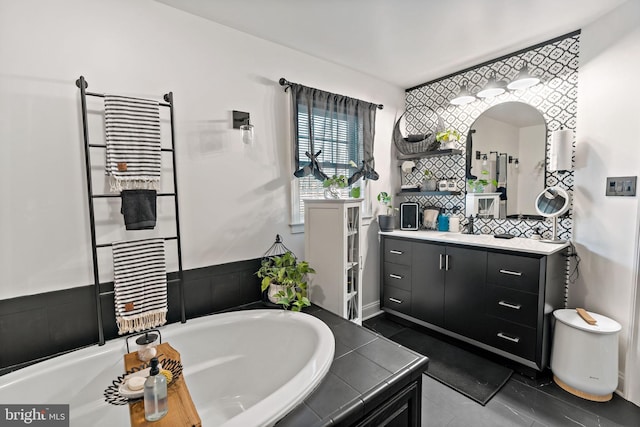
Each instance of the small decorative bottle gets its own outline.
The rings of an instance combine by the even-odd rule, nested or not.
[[[456,179],[454,178],[449,178],[447,183],[447,187],[448,191],[455,191],[457,190],[457,186]]]
[[[150,421],[157,421],[166,415],[168,411],[167,384],[166,376],[162,375],[159,375],[158,360],[155,356],[150,362],[151,366],[150,373],[144,384],[144,398],[145,420]]]

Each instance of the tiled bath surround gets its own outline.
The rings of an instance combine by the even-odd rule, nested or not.
[[[426,123],[433,123],[436,116],[443,120],[445,128],[458,130],[462,136],[457,148],[462,150],[462,155],[423,158],[416,162],[416,169],[403,177],[403,184],[422,184],[424,169],[428,169],[439,178],[455,178],[462,195],[440,196],[404,196],[405,201],[414,201],[423,206],[436,206],[449,209],[460,207],[460,218],[464,215],[466,185],[465,165],[466,138],[471,126],[481,113],[495,104],[513,101],[524,102],[536,108],[542,113],[547,125],[546,162],[549,163],[549,143],[553,132],[562,128],[575,131],[576,127],[579,39],[580,31],[554,39],[545,43],[513,54],[407,90],[406,95],[406,113],[407,133],[412,134],[425,133],[434,130]],[[514,78],[525,60],[529,64],[529,71],[542,79],[541,83],[529,89],[508,92],[493,98],[480,99],[462,106],[451,105],[448,101],[456,96],[462,83],[466,81],[471,92],[479,90],[486,82],[491,72],[496,72],[498,80],[502,79],[509,80]],[[511,219],[479,219],[475,223],[476,231],[484,234],[509,233],[519,237],[530,237],[535,227],[539,227],[548,233],[551,227],[548,221],[517,220]],[[574,172],[550,172],[545,169],[545,185],[561,187],[573,192]],[[572,235],[572,209],[558,221],[558,233],[560,239],[570,239]]]

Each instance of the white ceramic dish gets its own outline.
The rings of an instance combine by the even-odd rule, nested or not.
[[[144,393],[144,388],[143,388],[139,390],[130,390],[128,387],[126,382],[122,384],[121,384],[118,390],[121,396],[122,396],[128,399],[134,399],[143,397]]]

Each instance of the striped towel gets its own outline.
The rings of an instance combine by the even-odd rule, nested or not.
[[[114,268],[114,294],[116,318],[119,334],[141,331],[162,325],[166,323],[167,303],[167,289],[164,238],[117,242],[112,244]]]
[[[161,147],[159,105],[157,101],[110,95],[105,95],[106,166],[106,173],[109,177],[111,192],[119,192],[125,189],[145,189],[158,190],[159,186],[161,170]]]

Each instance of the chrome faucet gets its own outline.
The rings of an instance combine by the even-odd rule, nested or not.
[[[472,215],[470,215],[467,219],[467,223],[464,227],[463,230],[463,234],[475,234],[474,229],[474,219]]]

